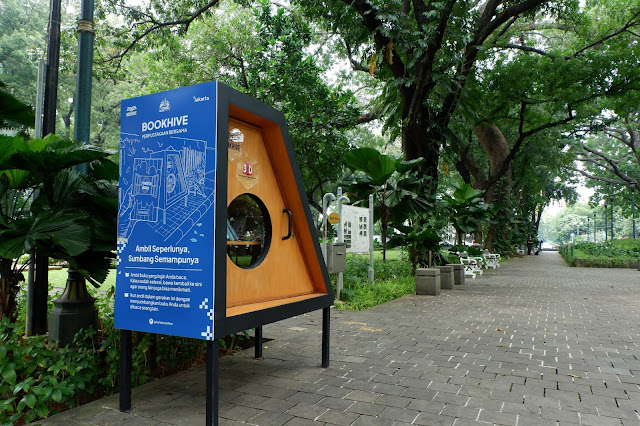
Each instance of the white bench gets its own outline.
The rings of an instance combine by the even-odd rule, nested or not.
[[[484,250],[483,251],[483,257],[485,262],[485,266],[487,269],[490,268],[495,269],[499,267],[500,265],[500,254],[495,253],[491,253],[486,249]]]
[[[482,257],[470,257],[467,252],[459,252],[458,255],[460,259],[460,263],[463,264],[464,272],[465,276],[471,276],[474,280],[477,274],[483,275],[482,267],[484,261]]]

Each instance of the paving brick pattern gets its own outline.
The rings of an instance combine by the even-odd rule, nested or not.
[[[568,268],[556,252],[544,252],[540,255],[513,259],[467,283],[464,290],[443,290],[439,296],[408,296],[362,312],[332,311],[331,368],[320,368],[321,312],[315,312],[263,327],[265,337],[276,339],[265,344],[263,360],[253,360],[253,350],[220,359],[220,425],[229,425],[447,425],[486,424],[509,425],[640,425],[640,271],[619,269]],[[89,425],[133,425],[204,424],[205,401],[204,366],[135,388],[132,413],[117,412],[117,394],[49,418],[42,424]]]

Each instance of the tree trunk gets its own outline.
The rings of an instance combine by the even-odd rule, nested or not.
[[[437,131],[438,127],[429,122],[427,110],[423,108],[415,120],[411,120],[406,116],[409,108],[407,104],[408,100],[403,100],[403,121],[402,134],[402,146],[405,160],[411,160],[423,157],[426,161],[418,169],[420,175],[430,177],[426,190],[428,195],[432,195],[436,193],[438,182],[438,169],[440,140],[443,138],[441,132]],[[401,95],[406,98],[407,96],[405,92],[401,90]]]
[[[499,175],[505,164],[510,153],[510,148],[506,139],[497,126],[488,123],[484,123],[479,125],[474,129],[476,136],[487,156],[490,167],[488,175],[489,179],[477,179],[476,182],[482,182],[482,184],[476,188],[485,190],[484,198],[486,203],[493,203],[504,202],[502,210],[498,213],[500,218],[506,220],[508,213],[508,202],[510,192],[512,173],[512,166],[510,163],[506,169],[508,171],[502,176]],[[494,242],[498,239],[499,225],[493,224],[489,226],[483,246],[492,252]]]
[[[19,290],[19,282],[24,281],[24,276],[20,273],[14,273],[12,266],[13,262],[12,259],[0,258],[0,320],[6,317],[11,322],[15,322],[17,317],[17,306],[16,297]]]

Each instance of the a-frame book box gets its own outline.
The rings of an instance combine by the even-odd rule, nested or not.
[[[322,366],[327,368],[329,361],[329,309],[333,301],[333,295],[283,114],[267,105],[217,82],[210,82],[121,101],[120,182],[118,232],[118,260],[115,307],[115,327],[121,329],[121,370],[120,409],[125,412],[131,408],[131,331],[141,331],[207,340],[207,424],[217,424],[218,338],[252,328],[256,329],[256,357],[261,357],[262,325],[319,309],[323,309]]]

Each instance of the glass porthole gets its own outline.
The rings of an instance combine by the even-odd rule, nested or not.
[[[259,198],[251,194],[242,194],[234,199],[228,206],[227,231],[227,252],[230,259],[238,266],[245,269],[249,269],[259,265],[268,252],[271,240],[271,221],[267,208]]]

